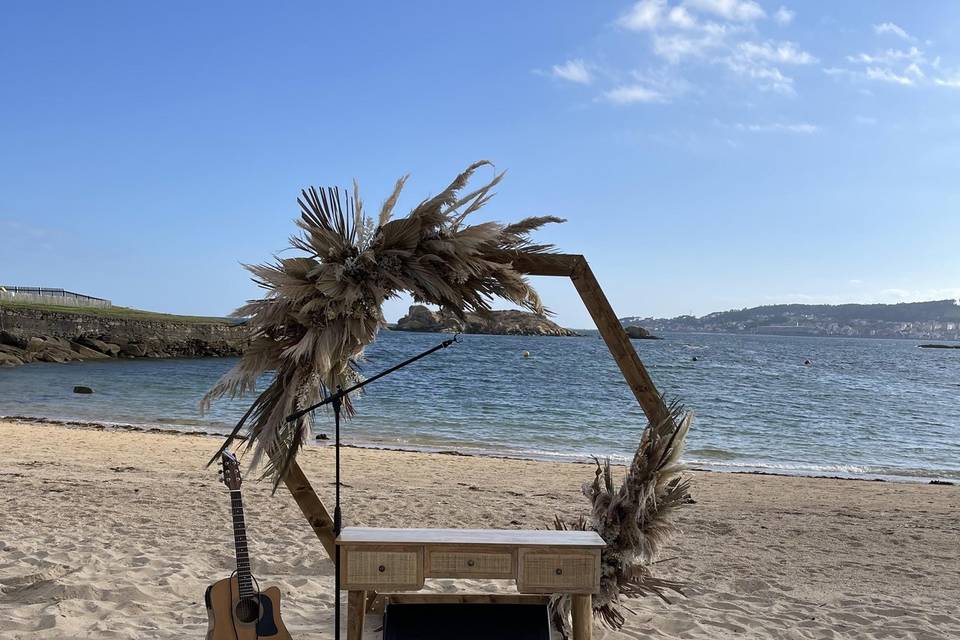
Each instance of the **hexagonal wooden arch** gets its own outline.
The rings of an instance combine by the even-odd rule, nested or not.
[[[669,417],[669,411],[613,310],[583,255],[570,254],[545,254],[519,253],[514,256],[513,265],[515,269],[527,275],[542,276],[564,276],[570,278],[592,318],[626,381],[648,419],[654,423]],[[332,560],[335,552],[335,538],[332,518],[300,467],[294,459],[283,481]]]

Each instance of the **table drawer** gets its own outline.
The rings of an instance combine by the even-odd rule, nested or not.
[[[342,589],[379,588],[388,587],[395,590],[411,590],[420,589],[424,585],[423,562],[423,547],[341,547],[342,559],[341,575]]]
[[[600,568],[600,549],[549,551],[520,548],[518,556],[518,590],[522,593],[555,593],[559,592],[582,593],[594,593],[599,590]]]
[[[426,575],[430,577],[510,579],[514,578],[513,561],[513,555],[510,551],[496,550],[478,550],[458,551],[427,548],[427,556]]]

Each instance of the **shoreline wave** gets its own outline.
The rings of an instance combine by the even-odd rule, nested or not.
[[[769,462],[758,460],[734,461],[725,455],[723,460],[682,457],[681,462],[694,471],[849,480],[909,483],[959,484],[960,470],[910,469],[897,469],[866,465],[820,465],[797,463]],[[461,444],[453,448],[409,441],[398,444],[379,441],[348,441],[344,447],[461,456],[473,456],[500,459],[527,460],[593,465],[595,457],[588,454],[538,450],[494,449]],[[0,421],[46,424],[71,428],[203,436],[223,439],[227,433],[209,430],[209,425],[190,425],[172,421],[160,423],[137,423],[77,418],[53,418],[42,416],[16,415],[0,415]],[[614,454],[595,456],[601,460],[609,458],[612,463],[622,465],[628,462],[627,457]],[[332,445],[332,440],[307,440],[306,446],[326,447]]]

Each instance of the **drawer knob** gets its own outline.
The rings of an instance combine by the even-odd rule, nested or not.
[[[382,573],[385,572],[386,569],[384,565],[379,565],[378,568],[378,572]]]
[[[562,575],[562,568],[557,568],[555,571],[556,575],[558,576]]]
[[[472,567],[475,565],[475,561],[472,559],[468,559],[467,564],[468,567]]]

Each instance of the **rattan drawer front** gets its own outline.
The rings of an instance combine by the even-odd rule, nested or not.
[[[453,551],[438,549],[427,549],[427,575],[433,577],[444,577],[457,578],[461,577],[510,579],[514,577],[512,553],[504,551]]]
[[[557,592],[594,593],[599,589],[599,549],[574,550],[559,552],[519,549],[518,590],[522,593],[553,593]]]
[[[342,571],[343,588],[374,587],[388,587],[392,589],[420,589],[423,585],[423,555],[422,548],[391,548],[385,549],[349,548],[341,550],[344,555]]]

